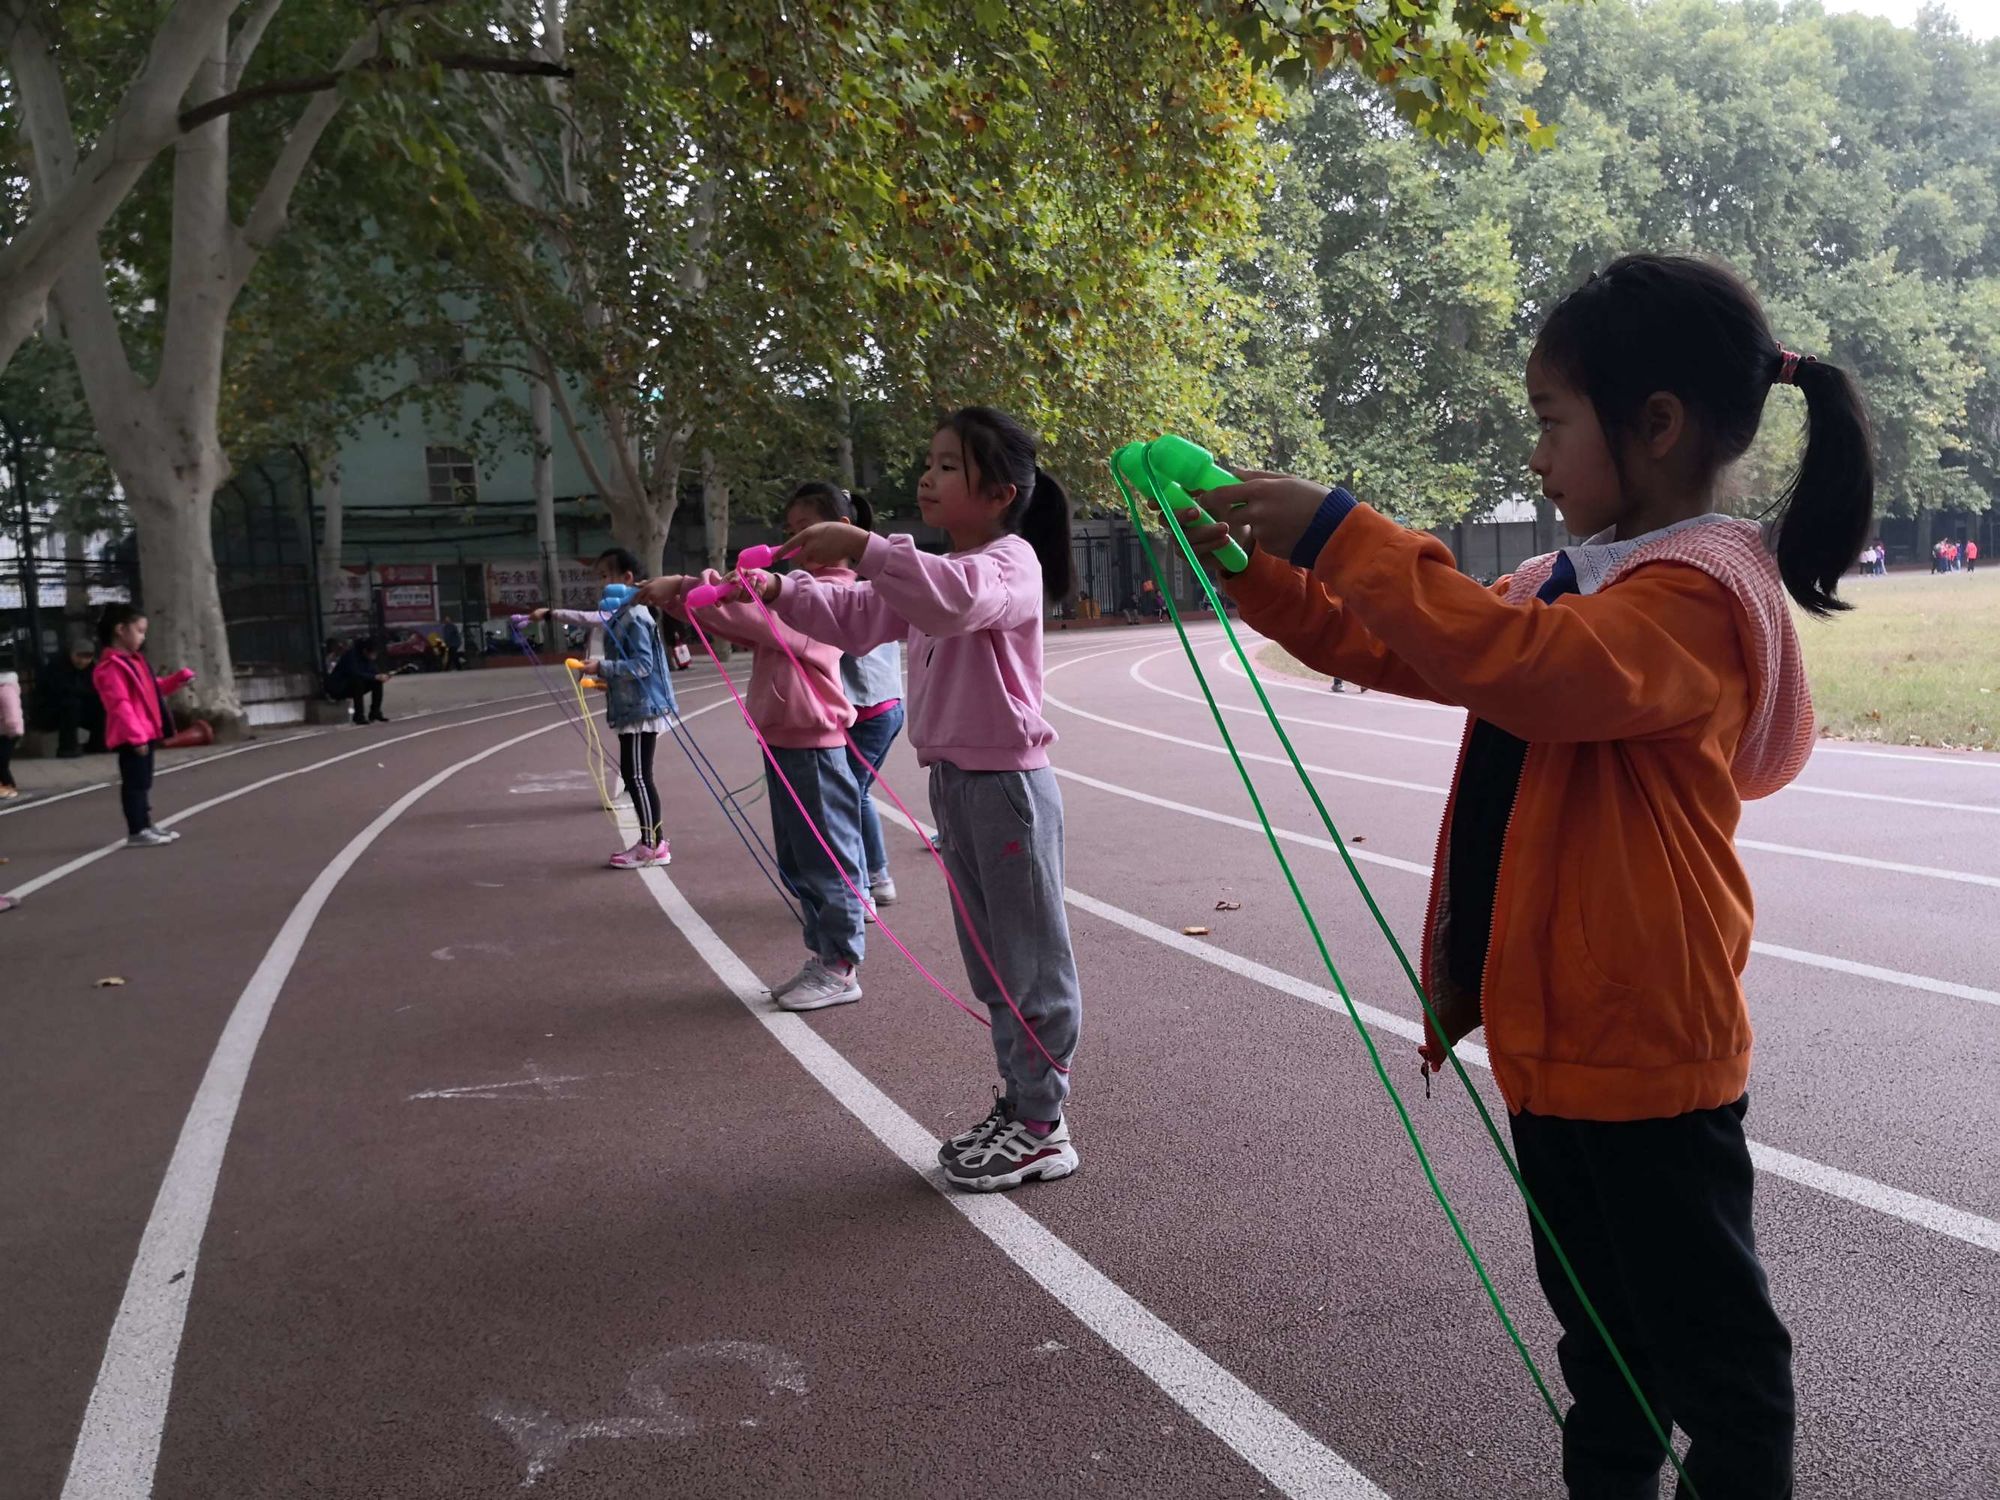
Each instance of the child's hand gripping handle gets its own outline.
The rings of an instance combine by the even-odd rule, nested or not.
[[[1168,433],[1146,447],[1143,463],[1160,483],[1162,504],[1174,507],[1176,511],[1193,510],[1199,522],[1213,525],[1213,518],[1191,498],[1189,491],[1217,489],[1240,482],[1214,463],[1211,453],[1188,440]],[[1226,572],[1237,573],[1248,567],[1248,557],[1232,537],[1214,554]]]

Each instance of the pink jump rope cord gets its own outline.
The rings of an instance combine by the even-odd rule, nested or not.
[[[877,926],[935,989],[958,1008],[990,1028],[990,1020],[967,1005],[929,971],[906,946],[852,882],[778,763],[695,616],[695,610],[719,599],[727,588],[709,585],[715,592],[698,600],[694,590],[687,597],[687,616],[722,676],[761,749],[847,887],[875,917]],[[961,891],[930,837],[878,769],[874,778],[916,832],[943,877],[968,937],[1010,1010],[1044,1060],[1057,1072],[1066,1075],[1071,1071],[1050,1054],[1008,990],[978,933]],[[809,691],[818,697],[818,688],[785,639],[783,631],[756,588],[743,587],[772,627],[773,635]],[[774,549],[746,549],[745,556],[768,562],[774,559]],[[864,754],[844,727],[842,737],[857,758],[868,764]]]

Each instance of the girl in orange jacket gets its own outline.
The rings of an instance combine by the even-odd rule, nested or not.
[[[1422,963],[1432,1005],[1452,1042],[1482,1024],[1525,1180],[1660,1419],[1690,1435],[1686,1471],[1703,1500],[1771,1500],[1791,1494],[1794,1416],[1789,1335],[1773,1307],[1752,1237],[1752,1168],[1743,1127],[1752,1036],[1740,979],[1750,950],[1753,900],[1733,842],[1743,800],[1775,793],[1799,771],[1813,744],[1812,709],[1785,595],[1816,616],[1846,607],[1834,594],[1871,524],[1875,459],[1861,397],[1845,372],[1780,347],[1752,293],[1724,267],[1678,256],[1621,258],[1560,303],[1541,332],[1525,374],[1540,437],[1529,464],[1580,545],[1531,561],[1489,589],[1460,573],[1446,547],[1319,483],[1267,474],[1208,495],[1225,519],[1189,535],[1208,554],[1233,532],[1253,557],[1229,586],[1248,623],[1316,669],[1377,689],[1467,708],[1469,724],[1441,829]],[[1573,1401],[1564,1429],[1564,1469],[1572,1497],[1654,1496],[1664,1454],[1538,1230],[1537,1272],[1563,1330],[1558,1353]],[[1771,386],[1795,384],[1805,399],[1808,443],[1770,529],[1716,513],[1723,469],[1751,446]],[[1442,1066],[1445,1042],[1432,1031],[1425,1066]]]

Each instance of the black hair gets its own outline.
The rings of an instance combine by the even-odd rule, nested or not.
[[[1016,493],[1000,521],[1004,532],[1021,534],[1035,551],[1042,569],[1045,596],[1052,600],[1067,598],[1072,588],[1071,513],[1068,498],[1060,484],[1036,464],[1037,440],[1018,420],[993,407],[975,406],[958,409],[943,420],[939,430],[950,429],[959,437],[968,469],[976,470],[982,487],[990,489],[1012,484]]]
[[[1810,358],[1796,359],[1777,343],[1753,291],[1726,266],[1690,257],[1635,254],[1620,258],[1560,302],[1540,332],[1534,353],[1590,401],[1609,439],[1629,432],[1650,396],[1663,391],[1678,396],[1689,413],[1705,471],[1709,476],[1742,456],[1756,436],[1769,390],[1786,373],[1799,388],[1806,405],[1806,441],[1796,469],[1776,506],[1774,553],[1788,593],[1808,612],[1819,617],[1850,607],[1834,594],[1840,576],[1853,564],[1872,525],[1876,466],[1872,433],[1861,392],[1845,370]]]
[[[645,576],[638,557],[629,549],[614,546],[600,553],[596,560],[599,567],[609,562],[616,573],[628,573],[635,577]]]
[[[810,508],[824,521],[846,522],[867,530],[873,530],[874,516],[872,507],[866,499],[830,482],[814,480],[802,482],[795,487],[787,498],[785,510],[801,504]]]
[[[119,627],[144,617],[142,610],[130,603],[112,603],[105,606],[97,622],[97,643],[100,648],[112,646]]]

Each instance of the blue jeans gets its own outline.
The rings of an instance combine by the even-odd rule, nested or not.
[[[776,773],[766,765],[767,794],[771,805],[775,855],[781,872],[800,900],[806,949],[823,959],[859,964],[865,953],[863,909],[829,859],[825,850]],[[866,879],[861,862],[860,795],[843,749],[791,749],[772,747],[771,753],[857,888]]]
[[[887,853],[880,818],[869,793],[881,765],[905,723],[906,711],[900,703],[886,712],[853,725],[849,734],[865,755],[865,760],[855,755],[852,747],[846,750],[848,766],[857,783],[860,795],[860,825],[865,863],[870,885],[877,884],[889,877]]]

